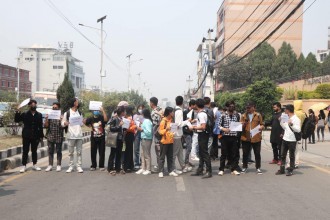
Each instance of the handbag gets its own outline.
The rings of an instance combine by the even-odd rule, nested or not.
[[[296,141],[300,141],[302,138],[302,133],[300,132],[296,132],[289,126],[291,130],[294,134]]]
[[[118,133],[111,132],[107,132],[106,141],[106,147],[109,147],[116,148],[117,144],[117,141]]]

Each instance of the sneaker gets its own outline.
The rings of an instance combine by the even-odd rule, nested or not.
[[[73,167],[69,167],[66,171],[66,173],[71,173],[73,171]]]
[[[239,173],[241,172],[239,172],[235,170],[231,172],[231,174],[236,175],[236,176],[241,174]]]
[[[276,160],[272,160],[272,161],[268,163],[270,164],[277,164],[279,162]]]
[[[105,168],[103,167],[98,169],[101,171],[105,171]]]
[[[49,165],[45,170],[45,172],[53,171],[52,170],[52,166]]]
[[[288,171],[286,175],[287,176],[292,176],[293,174],[293,172],[292,171]]]
[[[179,175],[183,173],[183,172],[179,170],[175,170],[174,172]]]
[[[247,172],[247,168],[243,168],[241,172],[241,173],[245,174]]]
[[[187,173],[188,171],[188,167],[185,167],[182,171],[183,173]]]
[[[147,170],[142,173],[144,175],[150,175],[151,173],[151,171]]]
[[[196,156],[195,156],[190,159],[193,161],[194,161],[198,162],[199,160],[200,159]]]
[[[170,176],[178,177],[178,174],[176,172],[172,171],[169,175]]]
[[[257,174],[263,174],[261,170],[259,169],[256,170]]]
[[[189,166],[187,169],[188,172],[191,172],[193,169],[193,167]]]
[[[225,175],[224,174],[224,171],[219,171],[218,175],[221,176]]]
[[[41,171],[41,168],[36,165],[33,165],[32,169],[33,167],[33,170],[37,171]]]
[[[158,176],[159,178],[163,178],[164,177],[163,172],[160,172]]]
[[[24,173],[26,170],[26,166],[22,166],[22,167],[19,172],[22,173]]]
[[[92,168],[91,166],[90,171],[95,171],[97,169],[93,167]]]
[[[83,173],[83,169],[80,167],[78,167],[77,170],[78,173]]]
[[[300,167],[297,165],[295,165],[294,169],[298,169]]]
[[[57,172],[60,172],[61,170],[61,166],[59,164],[56,169]]]
[[[141,169],[137,171],[136,174],[141,174],[145,172],[145,170]]]
[[[279,170],[274,174],[277,175],[281,175],[286,173],[280,170]]]
[[[277,164],[278,166],[282,166],[280,165],[282,164],[280,160],[279,160]]]

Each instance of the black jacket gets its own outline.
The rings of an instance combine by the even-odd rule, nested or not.
[[[42,114],[36,111],[34,115],[32,115],[31,111],[27,111],[22,113],[18,112],[15,113],[15,122],[18,123],[22,121],[24,126],[23,125],[22,137],[25,138],[36,139],[40,139],[44,137],[43,130],[43,125]]]
[[[112,117],[109,123],[110,123],[110,131],[116,133],[118,133],[117,139],[119,140],[123,140],[123,131],[122,126],[119,125],[121,121],[121,119],[117,116],[113,116],[115,117]]]
[[[276,112],[278,113],[273,113],[272,120],[265,123],[266,126],[270,126],[272,127],[270,137],[270,142],[273,143],[280,144],[282,140],[282,136],[284,132],[283,128],[281,127],[279,118],[281,117],[282,112]]]

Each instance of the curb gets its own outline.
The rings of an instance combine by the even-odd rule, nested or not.
[[[13,169],[22,165],[22,154],[21,156],[22,150],[22,146],[17,146],[9,149],[0,151],[0,172],[3,172],[4,170]],[[47,140],[43,140],[38,147],[37,154],[37,158],[40,159],[48,156],[48,149]],[[84,132],[83,135],[83,144],[90,142],[90,132]],[[68,148],[68,142],[64,141],[62,145],[62,151],[67,150]],[[30,152],[28,158],[28,162],[32,161],[32,157]]]

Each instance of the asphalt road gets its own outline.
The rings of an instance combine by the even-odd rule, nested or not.
[[[65,174],[69,159],[64,155],[64,171],[58,173],[54,171],[47,173],[43,171],[38,172],[30,171],[25,174],[17,174],[17,169],[0,176],[0,220],[31,219],[131,219],[252,219],[329,219],[330,209],[330,171],[323,168],[315,168],[307,164],[301,165],[292,177],[274,175],[277,169],[277,165],[268,165],[272,154],[264,148],[262,154],[262,165],[263,175],[257,175],[252,164],[248,173],[240,176],[234,176],[227,172],[223,177],[217,176],[219,161],[213,163],[213,179],[203,179],[186,174],[176,178],[167,176],[161,180],[156,174],[147,176],[131,174],[112,176],[100,171],[89,172],[90,160],[90,150],[87,143],[83,152],[83,166],[85,171],[82,175],[77,173]],[[42,158],[39,162],[45,169],[48,161]]]

